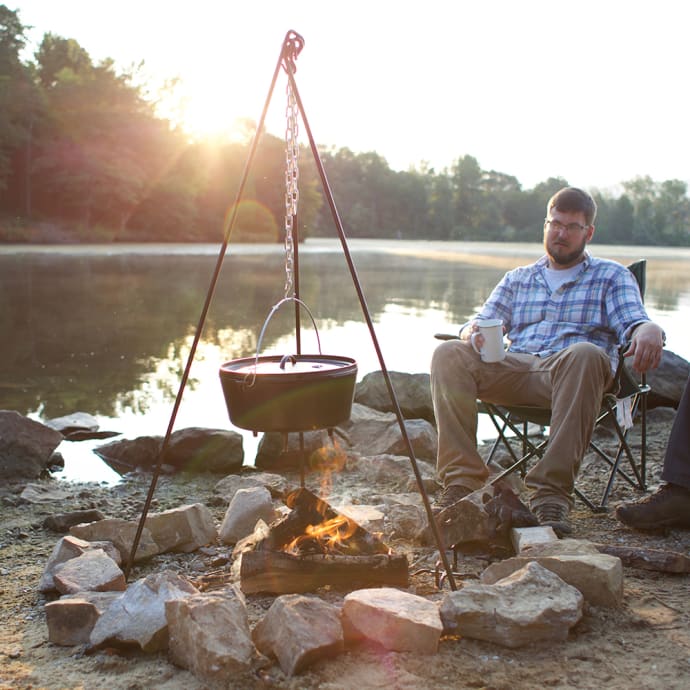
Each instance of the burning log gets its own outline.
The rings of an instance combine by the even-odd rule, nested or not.
[[[299,488],[287,496],[286,503],[292,512],[271,525],[268,534],[239,555],[239,574],[241,587],[244,593],[264,592],[277,594],[307,592],[326,585],[341,586],[379,585],[408,586],[408,565],[406,557],[391,554],[389,547],[350,518],[338,512],[307,489]]]
[[[271,525],[269,535],[254,546],[255,550],[285,551],[299,555],[319,553],[341,553],[347,555],[370,554],[388,554],[390,550],[388,546],[348,517],[337,511],[306,488],[300,488],[287,495],[285,502],[291,510],[285,517]]]
[[[352,588],[382,585],[407,587],[409,583],[407,558],[403,555],[398,556],[378,554],[367,556],[329,555],[297,556],[281,551],[250,551],[242,554],[240,569],[240,583],[242,591],[246,594],[259,593],[284,594],[312,591],[327,585]]]

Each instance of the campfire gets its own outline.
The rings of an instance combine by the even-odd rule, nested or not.
[[[286,504],[291,510],[288,514],[257,533],[238,546],[236,564],[241,588],[246,593],[265,593],[278,594],[311,591],[323,586],[368,586],[385,585],[407,587],[408,583],[408,565],[406,557],[394,555],[388,546],[349,517],[339,512],[306,488],[300,488],[287,495]]]

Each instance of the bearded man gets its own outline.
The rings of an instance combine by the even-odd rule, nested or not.
[[[603,395],[612,387],[620,343],[631,342],[623,356],[631,358],[633,369],[642,373],[659,365],[665,338],[662,329],[648,318],[637,283],[629,270],[618,262],[593,257],[586,250],[595,233],[596,202],[585,190],[566,186],[548,200],[544,225],[544,256],[532,264],[507,272],[474,318],[460,328],[459,339],[443,342],[434,353],[431,365],[431,389],[438,433],[437,474],[444,488],[433,509],[437,513],[485,484],[491,473],[476,449],[477,399],[501,405],[520,405],[550,408],[552,412],[548,446],[544,454],[525,476],[531,509],[542,525],[551,525],[559,536],[572,532],[568,517],[572,508],[575,479],[591,437]],[[509,346],[504,359],[485,363],[477,351],[484,343],[476,321],[501,318]]]

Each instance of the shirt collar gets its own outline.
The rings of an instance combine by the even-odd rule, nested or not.
[[[543,256],[534,263],[537,268],[548,268],[549,260],[547,255],[543,255]],[[585,250],[585,257],[583,262],[583,271],[587,269],[590,265],[592,261],[592,257],[589,252]]]

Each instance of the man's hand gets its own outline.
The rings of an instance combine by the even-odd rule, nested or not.
[[[632,368],[639,373],[643,373],[658,366],[661,360],[662,353],[664,342],[664,332],[658,325],[652,322],[646,322],[634,329],[630,346],[624,354],[624,357],[633,357]]]
[[[475,319],[466,325],[461,331],[459,335],[460,339],[466,341],[472,341],[475,347],[480,350],[484,343],[484,337],[479,330]]]

